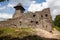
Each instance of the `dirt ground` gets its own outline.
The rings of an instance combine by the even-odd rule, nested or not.
[[[51,34],[50,32],[40,29],[41,28],[36,28],[37,33],[36,34],[42,37],[46,38],[50,38],[53,39],[51,38],[58,39],[60,40],[60,31],[56,30],[57,29],[54,29]]]

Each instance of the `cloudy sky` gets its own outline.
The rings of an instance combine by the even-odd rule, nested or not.
[[[14,15],[15,9],[13,7],[19,3],[21,3],[26,10],[26,11],[30,11],[35,12],[36,11],[40,11],[44,9],[49,7],[51,11],[52,20],[53,19],[54,19],[56,15],[60,14],[60,0],[10,0],[8,1],[0,2],[0,18],[12,18],[13,13]]]

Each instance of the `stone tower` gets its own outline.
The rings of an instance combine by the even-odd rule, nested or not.
[[[13,18],[16,18],[22,16],[22,14],[25,10],[21,4],[20,3],[18,4],[13,8],[15,8],[15,12],[13,16]]]

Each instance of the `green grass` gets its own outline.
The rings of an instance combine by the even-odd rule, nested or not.
[[[58,30],[59,32],[60,30],[60,28],[56,26],[53,27]]]
[[[36,32],[34,32],[35,30],[31,28],[0,28],[0,37],[3,36],[11,35],[13,37],[20,37],[21,38],[25,36],[32,35]]]
[[[0,40],[42,40],[46,38],[41,38],[40,36],[36,35],[36,31],[35,28],[14,28],[4,27],[0,27]]]

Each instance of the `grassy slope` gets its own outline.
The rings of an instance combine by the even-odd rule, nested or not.
[[[55,29],[59,31],[60,31],[60,28],[56,26],[54,26]]]
[[[34,34],[36,33],[34,28],[10,28],[4,27],[6,28],[0,28],[0,40],[28,40],[26,39],[31,40],[42,40],[42,38]]]
[[[41,37],[36,35],[35,32],[36,34],[36,30],[33,28],[10,28],[6,27],[2,28],[0,26],[0,40],[28,40],[26,39],[33,40],[41,40],[46,38],[42,38]],[[48,39],[46,39],[46,40],[47,40]]]
[[[0,28],[0,38],[1,36],[5,36],[9,35],[13,37],[21,37],[34,34],[34,29],[30,28]]]

